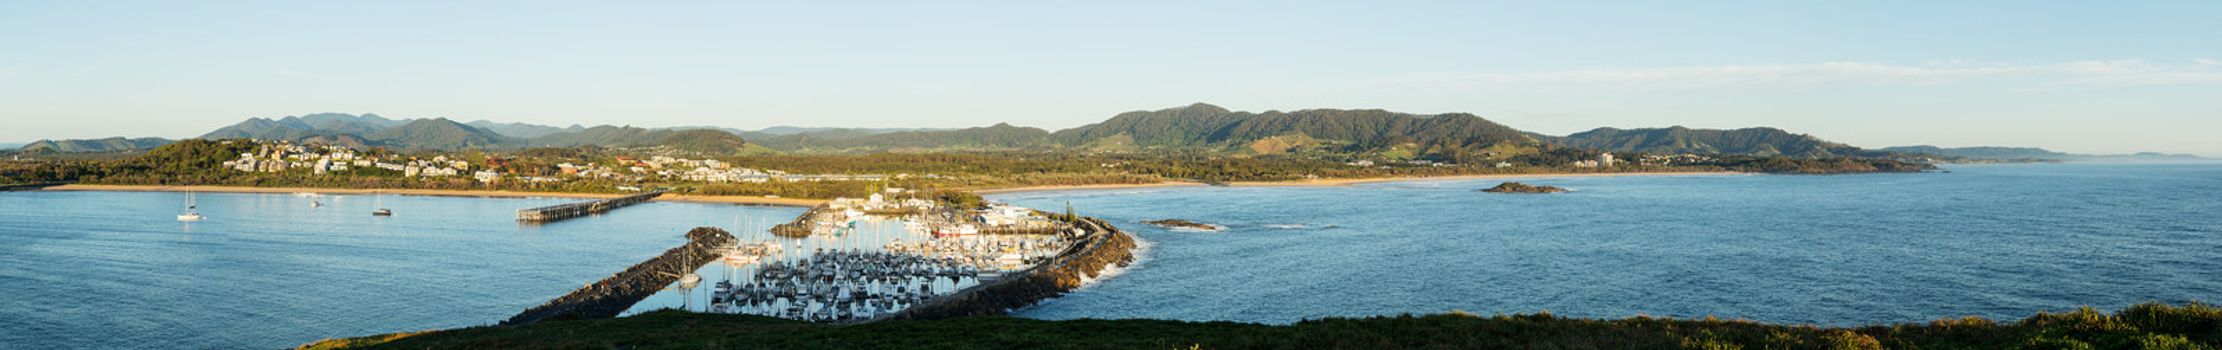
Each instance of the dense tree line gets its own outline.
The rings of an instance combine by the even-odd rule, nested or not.
[[[258,150],[254,142],[195,140],[175,142],[134,157],[105,160],[50,160],[0,163],[0,181],[20,182],[61,181],[133,185],[195,185],[542,191],[609,193],[621,186],[648,188],[666,187],[688,194],[819,198],[863,196],[884,187],[967,189],[1037,186],[1151,183],[1177,180],[1215,182],[1303,180],[1321,178],[1416,177],[1463,175],[1608,172],[1737,171],[1808,174],[1922,171],[1929,165],[1877,158],[1809,158],[1730,156],[1703,163],[1668,166],[1619,165],[1600,168],[1575,168],[1566,164],[1596,158],[1600,151],[1546,145],[1523,149],[1518,155],[1472,155],[1483,160],[1445,164],[1383,161],[1376,165],[1358,166],[1347,163],[1350,158],[1305,154],[1238,156],[1204,150],[1169,150],[1147,153],[1064,151],[970,151],[960,152],[726,156],[714,158],[740,167],[784,171],[795,174],[886,174],[892,181],[820,181],[745,183],[695,183],[648,176],[644,180],[628,181],[563,177],[559,182],[535,182],[513,177],[485,184],[466,177],[406,177],[396,171],[364,167],[315,175],[305,169],[273,173],[243,172],[223,167],[221,163]],[[483,168],[520,176],[558,177],[557,164],[614,164],[618,155],[643,156],[632,151],[588,146],[564,148],[534,148],[514,152],[398,153],[376,150],[364,152],[369,155],[425,159],[441,156],[469,161]],[[1513,166],[1500,168],[1488,160],[1497,158]],[[1623,159],[1642,157],[1643,153],[1628,153]]]

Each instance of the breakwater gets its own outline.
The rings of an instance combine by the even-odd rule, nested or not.
[[[501,323],[505,325],[524,324],[550,320],[593,319],[614,317],[640,301],[678,280],[683,275],[720,258],[718,247],[733,246],[736,242],[735,237],[721,229],[710,227],[698,227],[686,233],[689,242],[604,279],[522,312]]]
[[[815,233],[814,224],[817,218],[832,210],[829,205],[822,204],[810,208],[790,222],[775,225],[770,228],[770,232],[783,237],[796,238],[806,238]]]
[[[615,209],[646,202],[656,197],[663,195],[667,191],[659,189],[654,191],[614,198],[584,202],[571,203],[542,207],[523,209],[517,212],[518,220],[528,222],[550,222],[606,212]]]
[[[1082,238],[1052,259],[1027,269],[1005,274],[995,279],[906,309],[877,320],[929,320],[973,316],[1002,315],[1011,310],[1059,296],[1082,285],[1083,279],[1096,277],[1110,265],[1126,266],[1133,261],[1132,251],[1136,246],[1134,238],[1099,219],[1083,217],[1070,222],[1083,232]]]

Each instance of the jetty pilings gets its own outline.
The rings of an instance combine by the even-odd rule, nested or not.
[[[615,209],[647,202],[656,197],[663,195],[667,191],[659,189],[654,191],[614,198],[533,208],[523,209],[517,212],[518,220],[526,222],[550,222],[606,212]]]
[[[676,281],[682,276],[721,258],[718,247],[733,246],[737,241],[729,232],[713,227],[698,227],[686,233],[689,242],[601,280],[522,312],[501,323],[503,325],[528,324],[542,321],[610,318],[620,314],[635,304]]]

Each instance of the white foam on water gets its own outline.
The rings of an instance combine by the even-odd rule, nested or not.
[[[1081,280],[1081,285],[1072,291],[1078,291],[1087,289],[1095,285],[1100,281],[1109,279],[1125,273],[1129,269],[1139,266],[1148,260],[1148,253],[1155,244],[1135,235],[1129,234],[1133,239],[1136,246],[1132,253],[1133,261],[1126,266],[1119,266],[1115,263],[1107,264],[1103,270],[1099,271],[1097,276],[1092,278],[1085,275],[1080,276]]]
[[[1209,229],[1203,229],[1187,227],[1176,227],[1166,228],[1166,230],[1173,232],[1202,233],[1212,233],[1223,232],[1227,229],[1224,225],[1209,224],[1205,224],[1213,228]]]

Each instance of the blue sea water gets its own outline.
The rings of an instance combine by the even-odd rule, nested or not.
[[[514,221],[514,210],[576,200],[355,195],[306,197],[289,194],[196,194],[205,222],[177,222],[186,193],[89,192],[0,192],[0,322],[0,349],[120,348],[286,348],[317,339],[491,324],[684,243],[683,232],[697,226],[731,226],[735,221],[782,222],[800,214],[801,208],[665,203],[643,204],[602,215],[542,225],[521,225]],[[394,209],[396,216],[378,219],[368,214],[376,206]],[[312,209],[311,200],[327,205]]]
[[[1949,166],[1950,173],[1813,176],[1735,175],[1516,179],[1527,183],[1572,188],[1571,194],[1525,195],[1477,193],[1504,180],[1414,181],[1321,188],[1221,187],[1031,192],[990,197],[1041,208],[1076,207],[1080,214],[1106,218],[1150,243],[1139,264],[1076,292],[1020,311],[1022,316],[1046,319],[1144,318],[1282,323],[1325,317],[1439,313],[1460,310],[1484,314],[1543,312],[1566,316],[1619,318],[1638,315],[1730,318],[1828,325],[1916,322],[1973,315],[2006,320],[2085,306],[2112,309],[2140,302],[2222,301],[2222,164],[2039,164]],[[1138,223],[1168,217],[1226,225],[1226,232],[1175,232]]]
[[[2047,164],[1949,167],[1953,173],[1826,176],[1751,175],[1520,179],[1577,190],[1555,195],[1476,194],[1497,180],[1394,182],[1323,188],[1182,188],[1018,193],[991,197],[1054,210],[1070,201],[1082,214],[1104,217],[1150,242],[1140,264],[1074,293],[1018,312],[1036,318],[1159,318],[1283,323],[1309,318],[1465,311],[1484,313],[1548,312],[1582,317],[1706,316],[1834,325],[1921,321],[1969,315],[2006,319],[2082,306],[2113,308],[2139,302],[2222,301],[2222,165]],[[655,202],[594,217],[543,225],[518,225],[513,210],[568,201],[555,199],[198,194],[205,223],[176,223],[183,193],[79,192],[0,192],[0,348],[279,348],[323,338],[489,324],[674,247],[689,227],[785,222],[801,209]],[[1185,218],[1230,226],[1226,233],[1173,232],[1137,223],[1160,218]],[[680,297],[661,293],[635,309],[676,305]],[[398,216],[380,219],[367,215],[374,206],[394,208]],[[851,241],[799,242],[838,247]],[[769,238],[747,229],[743,239]]]

